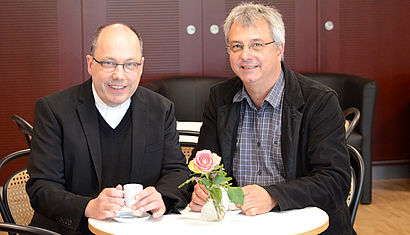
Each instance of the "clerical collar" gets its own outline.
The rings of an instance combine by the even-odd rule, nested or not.
[[[130,98],[118,106],[112,107],[105,104],[98,95],[96,91],[93,82],[92,85],[92,90],[95,102],[95,104],[99,112],[104,119],[111,127],[111,128],[115,129],[121,121],[130,106],[131,100]]]

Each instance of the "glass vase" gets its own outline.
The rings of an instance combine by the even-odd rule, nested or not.
[[[219,221],[223,219],[227,208],[225,208],[223,203],[221,202],[217,202],[210,196],[209,196],[206,201],[202,209],[201,210],[201,218],[206,221]]]

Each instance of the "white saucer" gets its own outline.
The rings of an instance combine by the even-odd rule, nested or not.
[[[150,214],[149,214],[145,212],[141,213],[138,211],[133,211],[130,209],[124,206],[117,215],[118,216],[113,217],[113,219],[119,222],[124,223],[133,223],[141,221],[144,221],[150,218]]]

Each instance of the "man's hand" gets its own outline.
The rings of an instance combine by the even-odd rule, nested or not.
[[[194,188],[194,192],[192,193],[192,197],[191,201],[189,205],[192,210],[195,211],[200,211],[205,203],[205,202],[208,197],[209,193],[205,188],[204,186],[198,183],[197,183]]]
[[[133,205],[131,209],[134,210],[138,210],[146,212],[147,211],[151,211],[154,218],[157,218],[161,216],[165,213],[166,209],[165,205],[162,199],[162,195],[153,187],[148,187],[136,195],[136,199],[138,202]]]
[[[246,215],[251,216],[259,214],[267,213],[268,212],[276,206],[278,205],[278,204],[275,199],[273,199],[270,195],[265,189],[260,186],[256,185],[249,185],[242,188],[242,189],[244,193],[244,204],[239,206],[241,209]]]
[[[111,218],[116,215],[116,211],[120,211],[124,204],[123,194],[121,185],[119,185],[115,188],[106,188],[99,194],[97,198],[90,200],[86,207],[85,212],[85,216],[90,218],[101,219]]]

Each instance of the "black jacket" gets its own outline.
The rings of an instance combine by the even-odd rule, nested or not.
[[[35,211],[32,224],[40,227],[44,227],[65,234],[71,234],[80,231],[87,232],[87,221],[84,217],[84,211],[88,202],[102,191],[101,184],[102,175],[101,150],[98,123],[98,113],[92,93],[91,79],[81,84],[39,99],[35,109],[34,134],[31,145],[32,149],[28,164],[28,170],[30,178],[27,184],[27,191],[30,197],[31,204]],[[139,87],[131,98],[132,118],[132,133],[133,139],[130,182],[143,184],[145,188],[153,185],[162,195],[168,211],[178,203],[182,206],[186,204],[187,195],[177,187],[189,177],[189,171],[185,163],[185,158],[180,149],[174,114],[174,106],[169,100],[143,87]]]

